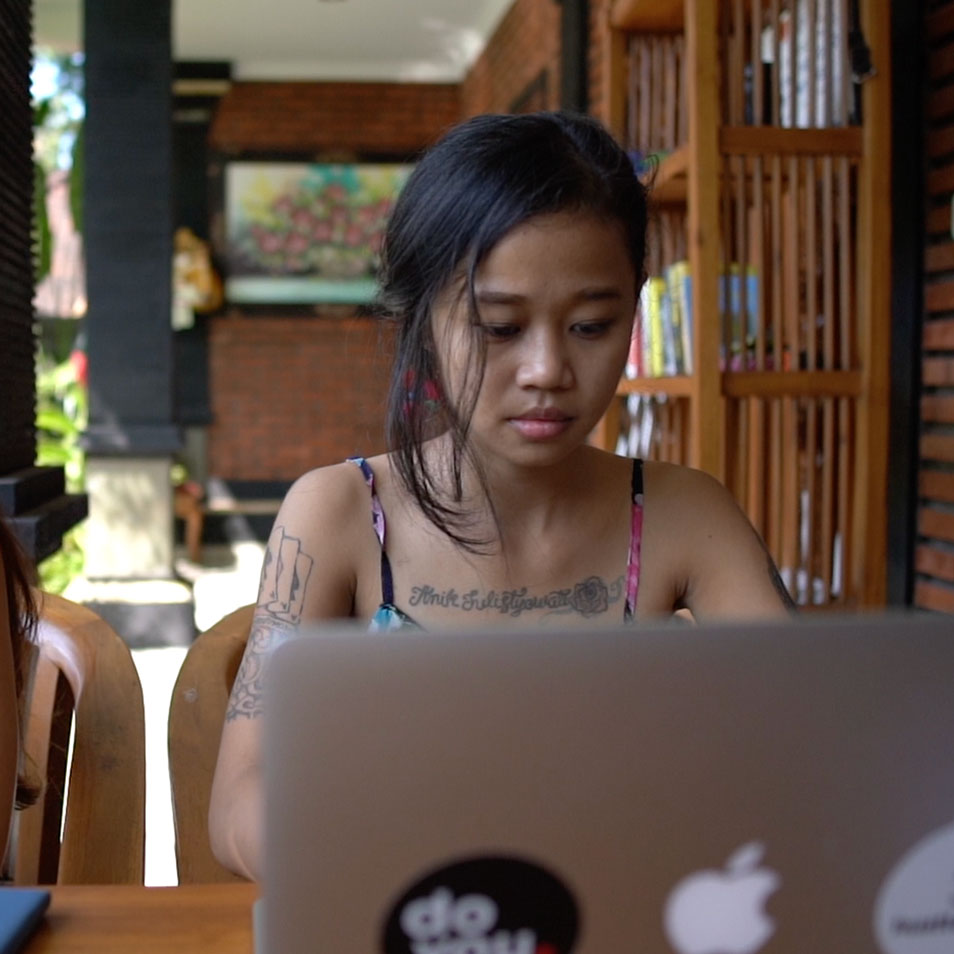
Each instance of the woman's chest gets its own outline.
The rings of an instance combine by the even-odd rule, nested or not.
[[[355,611],[359,617],[371,617],[382,602],[389,602],[426,629],[444,626],[572,625],[580,621],[622,623],[628,614],[627,607],[634,583],[629,528],[604,530],[599,536],[573,540],[541,539],[536,546],[524,548],[518,556],[495,552],[469,553],[433,537],[413,543],[409,540],[386,546],[383,561],[380,549],[364,563],[358,582]]]

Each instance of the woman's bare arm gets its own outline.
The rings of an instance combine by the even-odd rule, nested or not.
[[[211,795],[209,825],[212,850],[223,866],[254,881],[261,877],[264,800],[262,769],[262,737],[263,689],[270,656],[279,645],[297,634],[302,623],[321,619],[346,617],[352,614],[355,579],[352,541],[370,526],[370,505],[358,479],[347,469],[354,465],[340,465],[307,474],[293,486],[279,510],[264,558],[257,605],[247,646],[230,696]],[[363,504],[365,513],[357,514],[355,509]]]
[[[653,519],[665,526],[665,557],[677,579],[676,597],[679,603],[689,609],[696,620],[782,618],[791,614],[795,607],[763,542],[728,490],[714,478],[700,471],[671,465],[647,464],[647,513],[658,506],[662,512],[653,514]]]

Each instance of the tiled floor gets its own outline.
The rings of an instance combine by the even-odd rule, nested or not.
[[[167,724],[169,703],[173,686],[186,651],[184,647],[133,649],[133,656],[142,682],[146,722],[146,844],[145,881],[147,885],[169,885],[177,882],[174,852],[174,834],[168,773],[167,742]],[[255,600],[263,551],[262,546],[254,543],[235,544],[230,550],[207,548],[205,565],[200,567],[179,558],[176,563],[177,573],[192,583],[197,630],[202,631],[232,610]]]

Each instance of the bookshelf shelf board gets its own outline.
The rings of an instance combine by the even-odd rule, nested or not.
[[[725,396],[733,398],[765,397],[772,398],[784,396],[822,398],[857,397],[862,393],[861,373],[857,371],[835,370],[829,371],[819,370],[815,371],[785,372],[763,371],[741,372],[727,372],[722,375],[722,391]]]
[[[862,129],[858,127],[803,129],[780,128],[769,126],[725,126],[720,131],[719,137],[721,153],[733,155],[797,155],[860,158],[863,153]]]
[[[622,378],[615,393],[620,396],[634,394],[655,394],[676,397],[690,397],[693,392],[693,379],[686,375],[670,376],[629,378]]]
[[[672,152],[661,161],[651,180],[650,189],[650,199],[656,203],[680,203],[685,202],[687,195],[687,177],[689,153],[688,146],[684,144]]]
[[[619,29],[626,30],[639,30],[647,32],[677,32],[682,30],[684,22],[684,0],[615,0],[611,9],[611,25]]]

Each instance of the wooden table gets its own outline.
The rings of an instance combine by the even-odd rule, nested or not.
[[[260,888],[250,882],[174,887],[106,886],[55,886],[51,888],[52,899],[44,922],[25,949],[26,954],[167,954],[253,954],[251,908]]]

